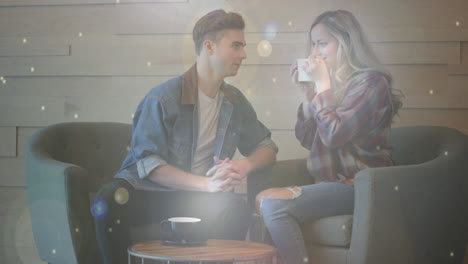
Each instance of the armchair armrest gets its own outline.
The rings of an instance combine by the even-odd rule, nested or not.
[[[87,261],[94,257],[97,253],[92,217],[89,208],[89,189],[93,188],[88,172],[81,167],[71,164],[64,163],[53,159],[46,154],[29,151],[26,158],[26,168],[28,200],[34,237],[40,258],[49,263],[92,263]],[[86,254],[79,254],[86,251]]]
[[[468,208],[464,204],[467,200],[467,171],[462,158],[450,157],[440,155],[436,159],[422,164],[381,168],[365,169],[357,174],[355,180],[355,207],[351,246],[349,256],[349,263],[409,263],[461,263],[468,235],[467,224]]]

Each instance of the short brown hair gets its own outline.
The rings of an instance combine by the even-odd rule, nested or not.
[[[210,12],[198,20],[195,25],[193,29],[192,36],[195,43],[195,50],[197,55],[200,54],[203,42],[208,39],[213,40],[218,40],[220,32],[227,29],[236,29],[243,30],[245,26],[244,20],[240,14],[232,12],[226,13],[223,9],[219,9]]]

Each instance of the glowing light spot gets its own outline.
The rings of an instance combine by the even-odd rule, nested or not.
[[[129,193],[127,189],[122,187],[121,187],[117,189],[114,194],[114,198],[117,203],[122,205],[127,203],[129,199]]]
[[[116,0],[116,3],[120,3],[120,0]]]
[[[110,233],[114,230],[110,227],[108,230]]]
[[[6,84],[6,80],[4,78],[2,81],[3,84]]]
[[[460,22],[459,21],[455,21],[457,22],[455,23],[458,28],[460,26]]]
[[[134,118],[134,114],[132,114],[131,117],[132,120]]]
[[[306,256],[303,260],[304,263],[308,263],[308,258]]]
[[[247,89],[246,93],[249,97],[252,93],[250,89]]]
[[[382,148],[379,146],[377,146],[376,149],[379,150]]]
[[[27,38],[23,38],[22,41],[25,45],[27,42]]]
[[[116,224],[120,224],[120,219],[117,219],[116,222]]]
[[[271,40],[275,39],[278,33],[278,28],[276,24],[271,23],[271,24],[266,25],[263,32],[264,38],[267,40]]]
[[[4,80],[4,77],[2,76],[0,76],[0,80]]]
[[[35,72],[35,68],[33,67],[31,67],[30,70],[31,72]]]
[[[257,46],[257,50],[258,54],[262,57],[266,57],[270,56],[272,51],[272,47],[271,43],[267,40],[263,40],[259,42]]]
[[[91,206],[91,212],[94,218],[100,220],[104,219],[107,215],[108,211],[108,205],[106,201],[104,199],[100,198],[95,198],[92,203]]]
[[[78,233],[79,233],[79,228],[75,228],[75,232]]]
[[[78,35],[80,38],[83,37],[83,33],[81,32],[79,32]]]
[[[341,228],[344,230],[346,230],[346,225],[342,225]]]
[[[399,190],[399,186],[397,184],[394,188],[395,191],[398,191]]]
[[[78,119],[79,117],[78,113],[77,115],[76,113],[74,116],[75,119]]]
[[[148,61],[147,64],[148,67],[151,67],[152,66],[152,62]]]
[[[52,254],[56,254],[56,250],[54,248],[52,251]]]
[[[432,91],[431,89],[429,92],[430,95],[433,95],[434,93],[433,89]]]
[[[276,78],[274,78],[272,79],[273,83],[276,83]]]
[[[45,106],[41,106],[41,111],[44,111],[45,110]]]
[[[288,26],[292,26],[293,22],[292,24],[292,21],[288,21]]]
[[[129,151],[130,149],[129,145],[128,147],[127,145],[126,150]]]
[[[450,252],[450,257],[452,257],[452,259],[455,255],[453,251]]]

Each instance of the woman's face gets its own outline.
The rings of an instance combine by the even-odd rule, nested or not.
[[[311,55],[315,56],[319,56],[322,58],[329,68],[336,68],[337,55],[338,47],[338,41],[327,31],[326,27],[322,24],[318,24],[312,28],[311,33]]]

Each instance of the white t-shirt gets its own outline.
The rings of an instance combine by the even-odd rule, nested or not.
[[[193,160],[192,169],[192,173],[198,175],[205,176],[207,171],[212,167],[213,163],[214,150],[215,144],[216,132],[218,124],[219,115],[223,97],[222,91],[218,91],[217,95],[212,99],[199,90],[198,97],[199,109],[198,128],[198,135],[197,146]]]

